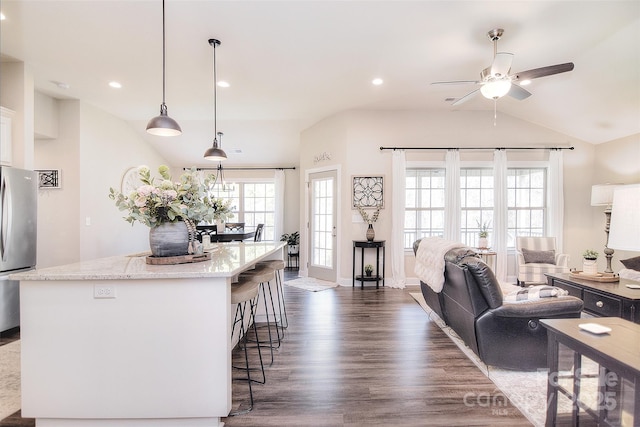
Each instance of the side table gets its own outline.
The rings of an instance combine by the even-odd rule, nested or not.
[[[494,273],[496,271],[497,261],[497,252],[487,249],[476,248],[475,251],[481,258],[491,269]]]
[[[575,426],[582,425],[640,425],[640,354],[637,349],[640,338],[640,325],[615,317],[594,318],[592,322],[611,329],[609,333],[594,333],[583,330],[579,325],[590,323],[588,319],[541,319],[540,323],[548,330],[548,363],[549,375],[546,426],[567,425]],[[581,381],[589,376],[581,372],[583,356],[600,365],[597,388],[589,390],[581,387]],[[560,384],[560,374],[563,370],[559,362],[559,350],[561,344],[573,351],[573,367],[566,387]],[[572,403],[572,414],[558,415],[558,399],[562,396]],[[586,397],[581,394],[591,394],[591,400]]]
[[[364,289],[364,282],[371,281],[376,281],[376,287],[378,290],[381,279],[384,287],[385,267],[385,240],[377,241],[361,241],[353,240],[353,257],[352,286],[353,288],[355,284],[356,279],[361,282],[361,289]],[[375,275],[367,276],[364,273],[364,253],[365,249],[371,249],[376,249],[376,266]],[[360,248],[361,253],[360,262],[360,275],[356,275],[356,248]],[[382,248],[382,273],[380,276],[380,251]]]

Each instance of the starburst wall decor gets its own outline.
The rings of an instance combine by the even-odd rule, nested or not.
[[[353,208],[361,207],[364,208],[383,208],[383,176],[377,176],[373,177],[353,176]]]

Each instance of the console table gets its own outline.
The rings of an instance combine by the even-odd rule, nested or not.
[[[361,241],[353,240],[353,256],[352,287],[355,287],[355,281],[357,280],[361,282],[361,289],[364,288],[364,282],[371,281],[376,281],[376,288],[379,288],[379,284],[381,280],[384,287],[385,267],[385,240],[377,241]],[[367,276],[364,273],[364,253],[365,249],[376,249],[376,266],[375,275]],[[360,274],[356,276],[356,248],[360,248],[361,253]],[[382,273],[380,276],[380,251],[382,248]]]
[[[591,425],[583,418],[592,417],[598,425],[640,425],[640,395],[637,390],[640,385],[640,354],[637,349],[640,338],[640,325],[615,317],[597,318],[595,323],[610,328],[611,333],[597,334],[581,330],[579,324],[588,323],[588,319],[541,319],[540,323],[548,330],[548,364],[549,372],[546,426],[567,425],[568,419],[558,420],[557,410],[559,392],[573,402],[570,425]],[[598,388],[595,392],[596,407],[585,404],[585,399],[581,399],[581,379],[582,355],[600,365],[600,373],[598,377]],[[560,384],[558,375],[560,371],[559,360],[559,344],[574,351],[572,374],[573,386],[568,389]],[[633,388],[632,392],[628,388],[627,383]]]
[[[625,279],[621,279],[617,282],[605,283],[572,277],[569,273],[558,273],[556,274],[546,274],[549,285],[559,287],[568,291],[570,295],[575,296],[582,299],[584,303],[584,311],[595,316],[602,317],[619,317],[636,323],[640,323],[640,289],[631,289],[626,287],[627,284],[637,284],[639,282]]]

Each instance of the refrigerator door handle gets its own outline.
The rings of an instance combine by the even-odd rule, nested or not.
[[[3,174],[0,186],[0,201],[2,209],[2,214],[0,232],[0,256],[4,262],[7,258],[7,243],[9,240],[9,231],[11,228],[12,217],[11,206],[11,195],[10,188],[7,184],[7,178]]]

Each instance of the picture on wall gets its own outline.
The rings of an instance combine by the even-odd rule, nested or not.
[[[383,176],[354,176],[352,180],[353,182],[353,208],[361,207],[366,208],[382,208],[384,200],[383,195]]]
[[[60,175],[60,170],[56,169],[52,169],[48,170],[36,170],[38,173],[38,185],[39,189],[57,189],[61,188]]]

